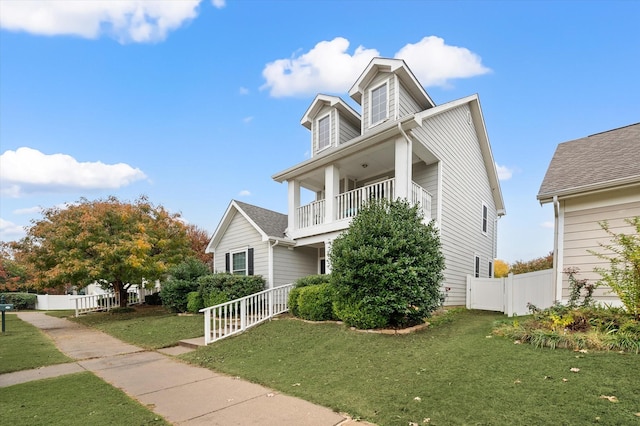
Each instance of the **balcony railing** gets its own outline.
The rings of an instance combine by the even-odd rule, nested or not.
[[[338,221],[348,219],[354,217],[358,212],[368,201],[373,200],[386,199],[390,201],[396,199],[395,183],[395,179],[392,178],[337,195],[335,198],[335,211],[333,214],[333,220]],[[298,208],[296,211],[296,229],[302,229],[307,228],[325,223],[326,211],[324,200],[319,200]],[[431,219],[431,195],[423,188],[415,183],[412,183],[412,190],[410,196],[410,203],[420,205],[427,220]]]

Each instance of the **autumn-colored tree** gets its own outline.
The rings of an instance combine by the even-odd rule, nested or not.
[[[210,271],[213,271],[213,253],[205,253],[205,250],[209,242],[210,237],[207,231],[195,225],[191,224],[187,226],[187,234],[191,244],[191,248],[195,254],[194,256],[209,267]]]
[[[152,282],[162,277],[170,266],[179,263],[188,256],[193,254],[186,227],[177,214],[170,214],[161,206],[155,206],[142,196],[133,203],[122,202],[113,196],[105,200],[90,201],[83,198],[77,203],[68,205],[64,208],[53,208],[42,210],[44,218],[33,223],[22,242],[28,262],[34,266],[36,283],[40,288],[65,286],[69,284],[81,287],[97,282],[105,287],[110,288],[120,296],[120,306],[127,306],[127,289],[134,284],[140,285],[145,281]]]
[[[510,267],[508,263],[502,260],[498,259],[497,258],[494,262],[494,277],[499,278],[503,278],[508,276]]]
[[[24,262],[21,258],[22,253],[17,242],[6,242],[0,241],[0,291],[22,291],[29,290],[29,281],[30,275],[29,265]]]
[[[514,274],[514,275],[543,270],[549,269],[553,268],[553,250],[548,255],[534,259],[529,261],[525,261],[519,260],[515,262],[511,265],[510,272]]]

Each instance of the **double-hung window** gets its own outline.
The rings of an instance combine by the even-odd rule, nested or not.
[[[370,125],[372,126],[376,124],[385,120],[388,116],[388,88],[387,83],[385,83],[371,90],[370,95]]]
[[[488,229],[488,208],[484,203],[482,206],[482,232],[487,235]]]
[[[317,151],[320,151],[330,146],[331,138],[331,130],[330,115],[328,115],[318,120],[317,124],[318,126],[318,134]]]
[[[475,257],[474,255],[474,264],[475,262],[474,269],[474,276],[477,278],[481,277],[480,276],[480,257],[476,255]]]
[[[236,275],[254,275],[253,248],[247,248],[242,250],[237,250],[225,253],[225,272]]]

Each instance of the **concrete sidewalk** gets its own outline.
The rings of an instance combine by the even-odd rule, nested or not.
[[[301,425],[322,426],[351,424],[351,420],[331,410],[294,397],[281,394],[265,387],[184,363],[164,353],[146,350],[123,342],[99,331],[72,322],[38,313],[17,313],[19,318],[40,328],[51,337],[58,348],[77,362],[0,375],[0,387],[87,370],[92,372],[110,384],[120,389],[172,423],[179,425]]]

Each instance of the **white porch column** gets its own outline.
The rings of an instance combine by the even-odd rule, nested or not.
[[[297,210],[300,206],[300,183],[296,180],[291,181],[287,181],[288,187],[288,226],[289,232],[294,232],[296,229],[296,224]]]
[[[395,198],[406,199],[410,201],[412,190],[412,141],[400,136],[395,143]]]
[[[325,168],[325,223],[330,223],[334,221],[336,208],[335,201],[336,196],[339,195],[339,188],[340,176],[339,169],[334,165],[330,165]]]

